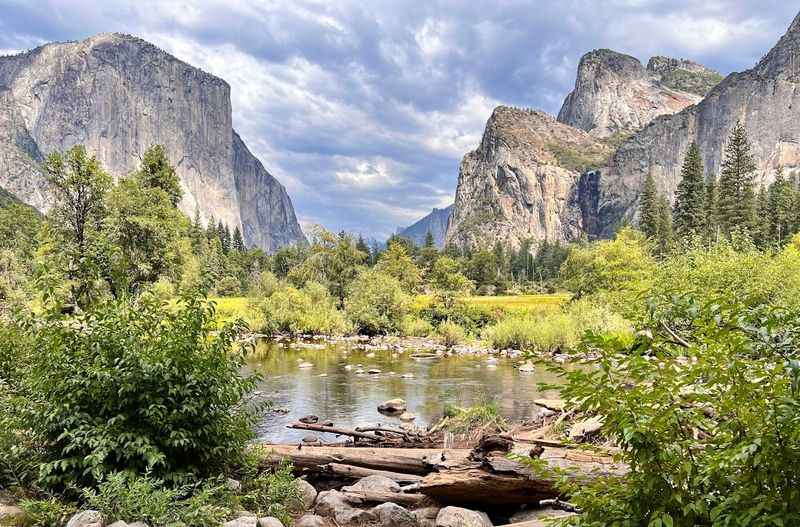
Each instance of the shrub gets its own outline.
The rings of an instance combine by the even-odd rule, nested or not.
[[[285,285],[278,289],[262,303],[261,309],[264,315],[265,323],[264,329],[270,332],[279,332],[294,335],[306,333],[336,335],[349,332],[351,328],[343,314],[336,309],[335,302],[326,288],[320,284],[313,282],[307,282],[303,289],[298,289],[292,286]]]
[[[410,309],[413,300],[404,292],[399,280],[375,270],[368,270],[360,273],[356,279],[348,288],[345,303],[345,311],[359,332],[366,334],[379,334],[394,333],[400,330],[403,319]]]
[[[248,296],[258,298],[269,298],[274,292],[278,290],[280,286],[280,282],[272,272],[264,270],[260,272],[252,281],[248,292]]]
[[[445,346],[450,347],[462,343],[466,338],[466,334],[464,329],[456,323],[449,321],[447,321],[440,324],[436,329],[436,335],[438,340]]]
[[[71,516],[77,511],[75,504],[65,502],[53,497],[46,499],[36,500],[24,499],[19,504],[20,508],[24,511],[25,515],[22,527],[61,527],[66,525]]]
[[[196,299],[186,299],[170,310],[144,296],[139,302],[111,304],[69,320],[52,316],[26,326],[32,358],[25,384],[30,387],[31,410],[26,423],[44,447],[46,460],[39,473],[45,485],[91,485],[116,471],[150,472],[168,480],[183,480],[191,475],[205,476],[219,472],[240,459],[246,441],[251,438],[256,409],[242,400],[254,387],[257,378],[240,376],[247,348],[234,346],[234,340],[243,328],[240,323],[228,324],[217,332],[213,305]]]
[[[490,402],[484,404],[476,405],[466,408],[461,408],[449,405],[445,407],[445,415],[448,419],[446,427],[450,431],[456,433],[461,433],[470,431],[478,427],[493,425],[502,430],[507,429],[507,421],[500,415],[499,410],[495,402]]]
[[[195,527],[218,527],[231,513],[232,498],[224,485],[208,481],[200,485],[165,486],[164,482],[148,475],[136,476],[120,473],[109,474],[96,490],[89,489],[84,492],[84,498],[88,507],[100,511],[110,522],[119,521],[131,522],[142,521],[149,525],[161,526],[172,525],[185,525]]]
[[[243,495],[241,499],[242,505],[249,511],[254,512],[260,516],[272,516],[277,518],[285,525],[291,525],[292,520],[291,513],[297,511],[301,511],[303,505],[302,496],[297,485],[297,481],[292,474],[292,464],[284,463],[272,472],[264,472],[251,479],[243,481]]]
[[[228,296],[238,296],[241,292],[241,283],[236,277],[230,276],[225,276],[215,284],[214,288],[216,295],[225,297]]]
[[[401,333],[406,336],[425,337],[429,335],[433,332],[433,327],[429,322],[423,319],[409,315],[407,315],[403,320],[401,326]]]
[[[689,297],[662,297],[649,301],[648,318],[631,345],[611,336],[589,335],[585,345],[600,357],[587,368],[556,369],[569,380],[561,395],[581,412],[604,417],[603,433],[621,447],[621,460],[627,463],[630,471],[624,476],[607,476],[586,485],[571,484],[562,478],[560,487],[584,513],[569,523],[586,527],[605,527],[611,518],[618,525],[649,525],[685,527],[737,525],[757,527],[800,524],[800,362],[795,354],[800,342],[800,313],[767,306],[750,306],[727,296],[702,304]]]

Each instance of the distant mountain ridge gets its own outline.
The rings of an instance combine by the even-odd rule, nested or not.
[[[232,127],[230,87],[225,81],[181,61],[142,39],[123,34],[101,34],[79,42],[50,43],[19,55],[0,57],[0,185],[41,211],[48,208],[47,184],[39,166],[48,153],[83,143],[113,176],[123,176],[135,169],[144,150],[154,144],[163,144],[179,175],[185,195],[179,207],[191,217],[197,209],[204,219],[216,218],[233,227],[241,225],[246,244],[270,251],[305,239],[285,189],[250,152]]]
[[[439,248],[443,248],[448,225],[453,208],[453,204],[442,209],[435,208],[427,215],[410,226],[398,230],[398,235],[411,239],[418,246],[424,246],[428,232],[432,234],[435,246]]]

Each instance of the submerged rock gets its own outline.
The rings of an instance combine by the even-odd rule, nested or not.
[[[405,412],[407,408],[405,400],[398,398],[396,399],[388,400],[378,406],[378,412],[385,414],[399,414]]]

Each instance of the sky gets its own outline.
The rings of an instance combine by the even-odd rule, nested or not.
[[[574,83],[577,64],[583,53],[600,47],[630,54],[645,62],[654,55],[690,58],[725,74],[750,68],[784,33],[799,9],[783,0],[494,0],[394,0],[151,1],[0,0],[0,55],[28,49],[49,41],[80,40],[100,32],[122,32],[140,36],[183,60],[225,79],[231,85],[234,127],[268,170],[286,186],[303,227],[318,223],[333,231],[344,230],[380,239],[453,201],[461,157],[477,146],[493,107],[501,104],[538,108],[555,114]]]

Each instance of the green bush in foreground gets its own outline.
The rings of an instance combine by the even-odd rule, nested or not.
[[[622,448],[621,458],[631,467],[626,476],[604,477],[583,487],[564,478],[561,487],[584,512],[569,523],[586,527],[647,527],[741,526],[755,527],[800,525],[800,361],[796,358],[800,339],[800,313],[773,307],[752,307],[725,300],[702,305],[688,298],[668,298],[650,303],[652,315],[633,344],[620,342],[618,338],[594,335],[587,339],[587,346],[600,355],[591,367],[560,371],[569,379],[562,395],[583,412],[604,417],[603,432]]]
[[[36,444],[43,445],[39,482],[47,487],[92,486],[118,471],[142,474],[149,471],[155,477],[170,481],[180,481],[217,474],[240,460],[245,443],[252,437],[251,427],[257,412],[242,399],[255,387],[255,377],[241,377],[245,350],[233,344],[242,327],[239,323],[226,325],[218,331],[212,304],[189,298],[172,310],[143,296],[139,302],[110,304],[70,320],[51,315],[35,322],[26,322],[16,355],[25,362],[25,373],[15,379],[17,398],[25,401],[14,409],[25,433],[33,434]]]
[[[241,502],[245,509],[260,516],[272,516],[277,518],[285,525],[291,525],[292,521],[291,512],[302,511],[303,505],[302,496],[297,485],[297,481],[292,474],[292,464],[283,462],[274,472],[264,472],[244,481]]]
[[[77,511],[76,506],[71,503],[63,502],[55,498],[51,498],[38,500],[24,499],[19,504],[20,508],[25,512],[25,518],[22,527],[61,527],[66,525],[71,516]]]

